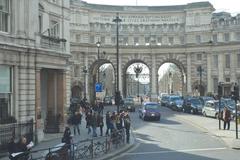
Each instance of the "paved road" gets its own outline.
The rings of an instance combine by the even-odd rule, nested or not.
[[[162,160],[238,160],[239,158],[240,151],[230,149],[219,139],[198,128],[193,126],[189,123],[183,121],[175,117],[176,112],[171,111],[166,108],[162,108],[162,118],[160,122],[145,122],[138,118],[137,112],[131,114],[132,118],[134,131],[138,144],[131,150],[125,153],[120,156],[115,158],[117,160],[157,160],[161,159]]]

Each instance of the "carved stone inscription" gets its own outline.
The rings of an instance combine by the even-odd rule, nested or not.
[[[122,20],[121,24],[122,23],[123,23],[130,24],[128,23],[137,24],[163,24],[182,23],[183,21],[183,16],[179,15],[120,15],[120,17]],[[114,15],[100,14],[97,15],[92,15],[91,17],[91,21],[92,23],[96,22],[101,23],[114,23],[112,22],[115,17]]]

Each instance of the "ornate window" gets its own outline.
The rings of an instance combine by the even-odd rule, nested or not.
[[[230,39],[229,34],[230,33],[226,33],[225,32],[224,37],[225,42],[229,42]]]
[[[228,54],[229,55],[225,55],[225,66],[226,68],[230,68],[230,55]]]
[[[10,12],[9,13],[10,9],[10,0],[0,0],[0,31],[7,32],[9,32]]]
[[[60,27],[58,22],[54,20],[51,20],[50,23],[50,36],[55,37],[59,37],[59,29]]]
[[[213,55],[213,68],[218,68],[218,55]]]
[[[12,77],[11,73],[12,73],[11,67],[3,65],[0,65],[0,99],[0,121],[1,121],[8,118],[8,117],[12,115],[11,105],[12,89]]]

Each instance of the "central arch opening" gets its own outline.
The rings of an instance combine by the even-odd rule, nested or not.
[[[149,74],[150,72],[148,66],[143,63],[133,63],[127,67],[126,72],[126,89],[125,93],[126,97],[135,97],[139,102],[142,96],[143,99],[149,97],[150,89],[150,78]]]
[[[164,94],[169,94],[167,95],[173,94],[182,96],[185,94],[186,90],[185,83],[186,85],[186,76],[184,72],[184,69],[179,67],[179,66],[174,63],[166,62],[161,65],[158,71],[158,89],[160,97]]]

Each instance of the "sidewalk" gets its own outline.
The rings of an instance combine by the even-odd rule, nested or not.
[[[221,130],[219,130],[219,123],[218,119],[216,119],[208,117],[204,117],[200,115],[194,115],[182,113],[174,115],[180,120],[182,120],[196,127],[197,127],[213,136],[219,138],[229,147],[235,149],[240,149],[240,125],[238,125],[238,133],[239,139],[236,139],[236,132],[235,125],[235,121],[231,121],[230,128],[230,130],[223,130],[223,121],[221,121]]]
[[[63,133],[59,133],[55,134],[46,134],[44,140],[39,143],[33,147],[32,151],[36,150],[47,149],[55,146],[61,143],[61,138],[62,140]],[[92,131],[89,135],[88,132],[87,134],[88,130],[86,127],[86,125],[85,116],[82,117],[82,122],[80,126],[80,137],[78,134],[73,137],[74,144],[75,143],[84,140],[93,138],[92,137]],[[102,159],[109,159],[114,157],[126,151],[135,145],[135,138],[133,135],[133,133],[131,133],[131,135],[130,144],[127,144],[117,150],[107,154],[102,157],[101,158]],[[6,157],[2,158],[0,158],[0,160],[9,160],[8,155]],[[103,131],[103,135],[105,135],[106,127],[106,125],[104,125]],[[100,133],[100,129],[98,128],[97,127],[97,132],[99,138]],[[71,125],[71,132],[73,136],[74,134],[73,127]]]

